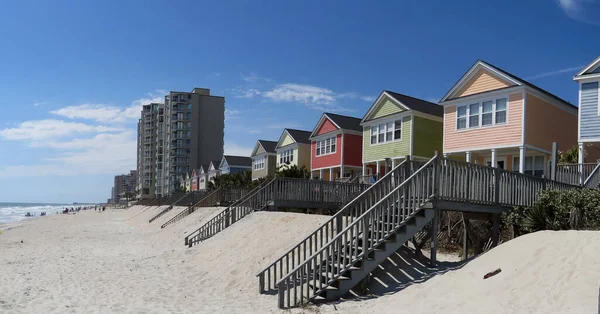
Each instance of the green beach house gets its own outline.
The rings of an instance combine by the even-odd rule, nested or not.
[[[443,108],[437,104],[416,98],[386,90],[382,92],[360,122],[363,128],[363,175],[375,175],[379,178],[404,159],[407,155],[417,159],[430,159],[438,151],[442,152],[443,136]]]

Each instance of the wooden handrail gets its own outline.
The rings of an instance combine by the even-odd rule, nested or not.
[[[598,163],[591,173],[589,175],[584,182],[583,186],[587,188],[597,189],[600,184],[600,163]]]
[[[434,196],[434,184],[433,180],[435,168],[433,163],[440,158],[434,157],[405,180],[396,186],[385,196],[380,199],[304,261],[284,276],[277,282],[278,292],[278,304],[279,308],[294,306],[306,300],[311,300],[338,278],[357,262],[365,258],[381,243],[394,233],[414,215]],[[329,262],[334,263],[331,267],[323,262]],[[362,240],[362,244],[359,248],[359,240]],[[379,224],[385,219],[387,223]]]
[[[369,186],[362,192],[352,200],[345,205],[333,216],[305,238],[257,274],[259,281],[259,292],[262,293],[275,288],[276,282],[285,274],[289,273],[289,270],[294,268],[326,243],[336,235],[336,230],[339,231],[371,207],[377,199],[388,193],[407,178],[415,167],[408,157],[374,184]]]
[[[220,201],[221,195],[221,188],[217,188],[219,189],[214,190],[208,194],[195,204],[187,207],[188,208],[184,209],[176,215],[170,219],[162,225],[161,224],[161,229],[182,219],[186,217],[195,212],[196,208],[202,204],[209,205],[213,205]]]
[[[234,218],[231,214],[234,208],[251,200],[273,184],[272,183],[277,179],[273,179],[267,183],[263,183],[248,193],[242,198],[232,204],[224,210],[222,211],[198,229],[186,236],[184,241],[185,245],[191,247],[195,244],[201,241],[206,240],[230,225],[230,218],[233,218],[233,222],[237,221],[235,215]],[[240,219],[244,216],[236,216]]]

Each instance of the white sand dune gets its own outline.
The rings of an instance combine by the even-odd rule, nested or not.
[[[172,225],[160,230],[160,225],[181,211],[175,209],[151,224],[147,220],[161,211],[158,207],[138,207],[122,210],[108,210],[102,213],[90,211],[69,215],[54,215],[0,227],[0,313],[282,313],[276,308],[276,296],[258,294],[256,273],[326,220],[326,216],[265,212],[253,213],[212,238],[190,249],[183,246],[183,237],[217,214],[223,208],[204,208]],[[304,309],[292,309],[293,313],[335,312],[348,313],[596,313],[600,279],[600,232],[539,232],[510,241],[461,267],[438,275],[405,252],[399,252],[375,272],[370,288],[374,296],[365,299],[345,301]],[[487,280],[482,280],[483,274],[501,267],[501,273]],[[445,263],[444,267],[457,267],[456,263]]]

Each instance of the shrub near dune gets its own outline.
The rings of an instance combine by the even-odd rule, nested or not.
[[[533,232],[543,230],[578,230],[582,229],[591,230],[596,230],[600,229],[600,191],[589,189],[577,189],[566,191],[546,190],[541,193],[539,200],[530,208],[524,209],[515,209],[504,215],[504,221],[525,232]]]

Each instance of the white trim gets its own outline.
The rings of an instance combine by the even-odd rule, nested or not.
[[[582,82],[579,82],[578,101],[578,141],[581,142],[581,102],[582,86]],[[600,94],[599,97],[600,99]]]
[[[413,148],[414,130],[414,114],[411,114],[410,126],[410,130],[409,143],[409,153],[411,157],[413,154]],[[401,137],[402,139],[402,135],[401,133]],[[402,131],[401,132],[402,134]]]
[[[402,141],[404,136],[402,128],[404,123],[403,119],[404,117],[398,119],[390,120],[383,121],[377,125],[373,125],[368,129],[368,133],[369,137],[368,138],[369,146],[375,146],[388,144]],[[372,130],[374,127],[378,127],[377,138],[377,143],[372,144],[371,140],[372,134]],[[387,125],[387,124],[392,123],[392,139],[389,141],[387,141],[387,132],[388,134]],[[395,137],[396,125],[396,121],[400,121],[400,138],[396,139]],[[378,128],[382,125],[386,126],[385,132],[381,133],[381,130]],[[384,134],[384,141],[379,143],[379,135]]]
[[[316,141],[312,141],[315,143],[315,157],[318,158],[330,155],[335,155],[337,152],[338,145],[337,140],[337,135],[333,135]],[[328,153],[323,153],[323,149],[327,148],[328,147],[330,148],[330,152]],[[319,142],[323,142],[323,148],[320,148]],[[317,149],[321,149],[321,153],[317,155]],[[329,140],[329,145],[327,145],[327,140]],[[333,145],[335,149],[331,149],[331,145],[332,147]],[[335,141],[335,144],[331,141]]]
[[[341,138],[341,142],[339,146],[341,150],[340,153],[340,168],[341,168],[340,172],[344,172],[343,169],[345,167],[344,162],[344,133],[342,133]],[[336,150],[337,148],[338,144],[337,146],[336,144]],[[343,175],[342,173],[341,177]]]
[[[361,126],[366,127],[370,127],[374,125],[379,125],[379,124],[404,118],[404,117],[409,116],[413,113],[411,112],[413,111],[409,110],[408,111],[404,111],[376,119],[371,120],[367,121],[369,122],[361,123]]]
[[[323,122],[324,124],[325,119],[330,121],[337,129],[336,131],[342,130],[341,129],[333,120],[328,117],[326,113],[323,113],[317,124],[313,129],[309,138],[310,139],[312,139],[317,136],[316,133],[322,126]]]
[[[338,129],[339,130],[328,132],[329,133],[325,133],[309,138],[311,139],[311,143],[317,141],[335,136],[339,135],[343,133],[342,131]]]
[[[482,99],[476,102],[474,101],[457,105],[455,106],[456,110],[456,117],[454,123],[454,128],[455,132],[463,132],[471,130],[482,129],[494,127],[505,126],[509,124],[509,106],[510,102],[509,95],[504,96],[489,97]],[[506,121],[502,123],[496,123],[497,103],[498,99],[506,99],[506,107],[504,111],[506,112]],[[483,103],[492,101],[492,124],[488,125],[483,125]],[[470,120],[471,116],[470,111],[470,105],[479,105],[478,116],[478,126],[474,127],[470,127]],[[459,129],[457,124],[458,120],[458,109],[461,107],[466,107],[466,125],[464,129]]]
[[[510,95],[515,94],[525,89],[525,86],[512,86],[512,87],[495,90],[493,90],[472,95],[470,95],[454,99],[443,102],[439,102],[441,106],[451,106],[457,104],[468,102],[474,102],[481,101],[481,99],[486,99],[492,97],[497,97],[497,95],[501,95],[508,94]]]
[[[378,162],[385,161],[387,159],[404,159],[405,157],[405,155],[401,156],[399,156],[387,158],[377,159],[376,160],[364,161],[363,164],[369,164],[374,163],[380,161]],[[429,159],[431,158],[416,156],[410,156],[412,157],[416,157]]]
[[[380,105],[380,101],[382,100],[384,95],[388,98],[394,103],[398,106],[405,109],[407,111],[411,110],[410,108],[400,102],[390,95],[385,91],[382,91],[382,92],[367,112],[361,121],[361,125],[367,121],[370,120],[370,115],[372,115],[374,110]]]
[[[312,171],[316,171],[323,170],[333,168],[333,169],[337,168],[341,168],[341,165],[337,164],[339,165],[334,165],[322,167],[316,168],[311,169],[311,173]],[[361,169],[362,167],[363,166],[348,165],[344,165],[344,168],[352,168]]]
[[[478,60],[461,78],[440,101],[440,103],[444,102],[455,92],[467,82],[476,74],[479,69],[484,68],[489,71],[499,76],[505,80],[513,83],[520,86],[524,84],[516,80],[483,63],[482,61]]]
[[[257,158],[252,160],[252,171],[258,171],[265,170],[266,166],[267,162],[268,164],[268,159],[267,155],[263,155],[265,156],[257,157]],[[256,168],[257,163],[258,165],[262,164],[262,167],[260,168]],[[263,159],[261,163],[258,163],[259,159]]]
[[[577,77],[584,75],[588,71],[596,66],[597,67],[596,65],[600,66],[600,56],[598,56],[598,57],[591,62],[591,63],[586,66],[579,72],[575,75],[574,80],[577,80]]]
[[[586,82],[592,82],[598,80],[600,77],[600,73],[593,73],[595,74],[590,74],[580,78],[575,79],[576,81],[585,83]]]
[[[283,151],[290,149],[297,149],[299,147],[298,143],[292,143],[294,144],[289,144],[285,146],[279,147],[276,150],[276,154],[278,154]]]
[[[522,114],[521,121],[522,119],[521,125],[522,129],[521,133],[522,141],[521,139],[522,145],[525,145],[525,139],[526,133],[525,135],[526,125],[526,94],[525,90],[523,90],[522,95]]]
[[[465,153],[463,152],[471,151],[475,152],[476,151],[481,151],[495,149],[516,148],[517,148],[523,145],[520,143],[514,143],[516,144],[504,145],[496,145],[484,147],[479,147],[455,150],[445,151],[443,153],[448,154]]]

